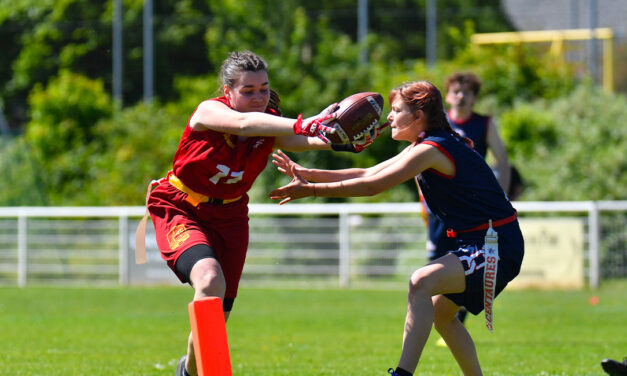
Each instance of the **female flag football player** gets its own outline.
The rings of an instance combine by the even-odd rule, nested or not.
[[[266,62],[253,52],[232,52],[223,64],[220,71],[223,95],[200,103],[187,124],[174,157],[172,170],[158,182],[147,198],[147,207],[155,227],[157,243],[163,258],[182,283],[189,283],[194,289],[194,300],[210,297],[220,297],[223,302],[224,318],[228,319],[237,292],[249,242],[247,191],[264,168],[273,149],[278,147],[293,151],[333,149],[322,132],[333,132],[325,123],[335,118],[328,109],[313,117],[304,120],[301,115],[296,119],[281,117],[278,95],[270,90]],[[180,358],[176,375],[196,375],[197,371],[192,338],[190,334],[187,355]],[[351,147],[349,151],[367,146],[373,139]]]
[[[456,238],[456,249],[418,269],[411,275],[401,356],[397,368],[387,370],[391,375],[404,376],[413,375],[433,324],[446,342],[464,375],[482,375],[474,343],[467,330],[454,315],[462,305],[475,315],[486,312],[486,325],[492,329],[492,299],[519,273],[524,251],[523,239],[518,223],[516,213],[491,170],[482,157],[469,146],[470,141],[462,138],[451,129],[443,110],[441,94],[435,86],[425,81],[403,84],[392,90],[389,96],[391,110],[387,119],[391,122],[392,138],[398,141],[407,141],[412,143],[396,156],[373,167],[338,170],[322,170],[305,168],[295,163],[280,150],[274,156],[274,163],[280,170],[293,178],[292,182],[271,192],[270,198],[281,200],[281,204],[306,196],[343,197],[375,195],[418,175],[420,187],[430,208],[448,226],[449,236]]]

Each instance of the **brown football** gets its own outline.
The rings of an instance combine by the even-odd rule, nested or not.
[[[330,140],[332,144],[347,144],[359,139],[365,135],[372,132],[379,124],[379,120],[381,116],[384,100],[380,93],[373,92],[360,92],[352,95],[341,101],[335,111],[336,115],[336,119],[326,125],[335,128],[335,133],[329,134],[327,132],[326,137]]]

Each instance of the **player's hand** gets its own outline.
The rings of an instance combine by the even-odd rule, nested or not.
[[[285,153],[280,150],[277,150],[276,153],[273,153],[273,158],[272,163],[277,166],[277,168],[280,172],[285,174],[294,179],[294,176],[292,170],[293,169],[300,175],[304,168],[295,162],[292,161]]]
[[[365,134],[357,140],[355,140],[351,143],[347,144],[332,144],[331,146],[333,150],[338,151],[346,151],[350,152],[359,153],[374,142],[380,135],[384,129],[390,125],[390,122],[387,122],[374,127],[370,131],[370,132]]]
[[[281,200],[278,205],[281,205],[293,200],[314,195],[313,184],[310,184],[297,173],[293,164],[290,172],[293,177],[292,181],[288,184],[274,190],[269,193],[269,198],[276,200]]]
[[[372,129],[370,133],[365,135],[361,138],[359,140],[353,141],[352,145],[354,146],[355,152],[359,152],[363,150],[368,146],[372,144],[377,139],[378,139],[383,130],[389,126],[391,122],[387,122],[383,124],[380,124]]]
[[[294,124],[294,133],[298,135],[303,135],[309,137],[318,137],[326,143],[331,143],[325,135],[326,132],[330,134],[335,133],[335,129],[326,125],[337,117],[334,111],[339,104],[335,103],[329,106],[317,115],[311,117],[306,119],[302,119],[302,113],[298,116],[297,120]]]

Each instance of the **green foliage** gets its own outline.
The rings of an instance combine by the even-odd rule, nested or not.
[[[4,205],[63,205],[75,203],[89,181],[90,162],[93,142],[100,137],[95,133],[95,125],[100,119],[109,117],[113,109],[111,101],[104,89],[101,81],[94,81],[73,73],[63,71],[60,76],[52,80],[46,88],[38,84],[33,91],[29,100],[32,112],[30,122],[25,133],[15,139],[6,141],[7,145],[0,154],[0,169],[17,183],[13,192],[6,192],[0,197]],[[81,204],[88,205],[90,200],[79,200]]]
[[[503,114],[500,120],[502,132],[510,157],[521,173],[528,186],[523,196],[526,200],[619,200],[627,198],[627,152],[627,129],[624,125],[627,118],[627,98],[623,95],[611,94],[597,88],[582,86],[568,96],[554,100],[542,100],[532,103],[521,103]]]
[[[493,97],[498,105],[510,106],[517,100],[531,100],[539,98],[554,98],[566,94],[574,88],[576,82],[571,68],[565,62],[550,54],[546,54],[527,45],[511,45],[499,47],[477,47],[471,45],[465,53],[458,57],[459,64],[466,65],[481,78],[484,84],[482,88],[482,96]]]
[[[560,124],[554,117],[546,107],[540,108],[540,104],[534,105],[527,102],[522,102],[516,106],[514,110],[503,113],[500,119],[500,133],[503,139],[509,147],[508,153],[513,159],[526,160],[535,156],[545,157],[549,155],[559,139],[557,129]]]
[[[151,180],[163,177],[171,167],[173,157],[179,140],[187,122],[188,114],[182,115],[171,112],[155,103],[151,105],[142,104],[125,110],[108,119],[99,122],[96,127],[98,142],[92,143],[89,170],[90,177],[85,190],[77,198],[92,205],[143,205],[147,186]]]
[[[4,188],[0,191],[0,206],[35,206],[48,204],[47,193],[42,183],[44,177],[45,169],[40,159],[35,157],[35,152],[27,142],[22,138],[9,139],[5,138],[0,138],[0,169],[3,179],[7,183]]]
[[[58,77],[53,79],[45,89],[38,83],[31,93],[29,100],[31,112],[31,121],[28,126],[25,135],[26,139],[42,153],[42,157],[46,159],[53,158],[64,151],[72,149],[89,142],[93,139],[93,127],[98,120],[111,115],[113,108],[109,95],[105,91],[102,81],[94,81],[68,71],[62,71]]]

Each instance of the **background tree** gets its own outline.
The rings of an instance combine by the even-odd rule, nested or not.
[[[627,195],[624,171],[625,134],[619,126],[627,117],[625,96],[605,94],[575,79],[570,67],[539,50],[525,46],[479,48],[468,43],[474,31],[501,31],[510,28],[495,1],[438,0],[439,39],[438,63],[428,68],[424,60],[424,0],[385,0],[369,2],[368,64],[360,64],[356,30],[358,20],[355,0],[308,2],[303,0],[281,1],[226,0],[219,2],[203,0],[155,1],[155,101],[150,105],[142,104],[142,0],[124,0],[124,100],[125,108],[115,108],[111,100],[111,24],[113,1],[77,0],[51,1],[25,0],[0,0],[0,98],[17,135],[0,141],[0,170],[10,185],[0,192],[0,205],[143,205],[146,183],[167,173],[181,134],[192,111],[200,101],[219,93],[218,68],[231,50],[252,49],[269,62],[271,85],[281,93],[282,109],[287,116],[312,115],[324,107],[358,91],[377,91],[386,98],[390,90],[403,82],[425,79],[442,88],[445,77],[455,71],[475,71],[484,82],[477,109],[495,116],[511,156],[531,185],[522,199],[624,199]],[[406,145],[391,140],[387,131],[376,143],[361,153],[306,152],[293,155],[300,163],[326,168],[372,165],[397,153]],[[264,171],[250,193],[253,202],[269,202],[267,192],[287,180],[272,167]],[[352,201],[410,201],[418,198],[412,181],[372,198],[357,198]],[[567,167],[556,174],[551,169],[563,166]]]

